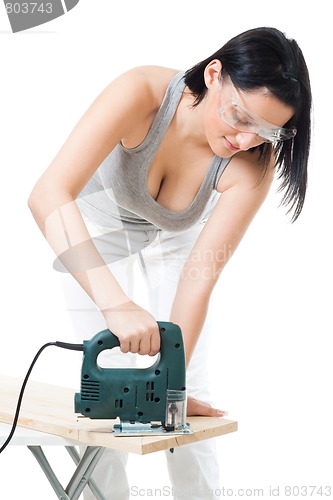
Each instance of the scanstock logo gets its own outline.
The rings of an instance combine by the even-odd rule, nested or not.
[[[75,7],[79,2],[79,0],[52,0],[31,2],[23,1],[11,1],[4,0],[4,3],[9,20],[13,33],[19,32],[37,26],[47,23],[52,20],[63,15]]]

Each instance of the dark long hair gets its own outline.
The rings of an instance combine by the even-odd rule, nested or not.
[[[252,149],[259,150],[259,158],[262,165],[267,166],[274,147],[278,177],[281,181],[279,189],[284,192],[282,200],[283,205],[289,206],[288,212],[293,211],[292,221],[296,220],[303,207],[307,184],[307,169],[309,154],[311,134],[311,108],[312,102],[310,82],[307,66],[300,48],[295,40],[287,38],[284,33],[274,28],[266,27],[261,27],[249,30],[231,39],[219,50],[187,71],[185,75],[185,82],[188,87],[195,97],[194,105],[198,105],[206,95],[207,89],[204,79],[204,71],[208,63],[215,59],[221,60],[222,66],[222,75],[225,73],[229,75],[234,85],[245,92],[265,87],[279,100],[295,109],[293,117],[285,124],[286,128],[297,127],[297,135],[292,139],[274,144],[264,143]]]

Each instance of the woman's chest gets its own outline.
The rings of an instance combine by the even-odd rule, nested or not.
[[[159,147],[147,170],[146,185],[147,190],[151,197],[158,203],[169,210],[176,211],[184,211],[189,207],[195,198],[207,174],[214,156],[211,151],[173,138],[167,135],[162,142]]]

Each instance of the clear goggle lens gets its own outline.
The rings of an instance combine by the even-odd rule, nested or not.
[[[235,129],[242,132],[256,134],[266,142],[278,142],[287,140],[295,137],[297,130],[296,128],[288,129],[284,128],[272,127],[272,124],[249,112],[241,106],[233,99],[232,99],[219,108],[219,112],[222,119],[229,125]]]

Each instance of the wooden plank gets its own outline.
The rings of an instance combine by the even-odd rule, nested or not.
[[[22,404],[19,421],[19,426],[60,436],[88,445],[102,446],[138,454],[145,454],[163,450],[223,435],[237,430],[237,422],[223,418],[207,417],[191,417],[187,418],[194,433],[187,435],[145,436],[115,437],[112,431],[114,420],[103,420],[81,417],[74,413],[74,393],[79,391],[70,388],[41,383],[32,380],[28,382]],[[0,421],[7,423],[12,423],[22,380],[0,375]]]
[[[73,446],[77,445],[77,441],[73,441],[64,438],[60,436],[21,427],[17,427],[13,436],[10,442],[10,446]],[[10,433],[12,425],[0,422],[0,446],[5,442]]]

